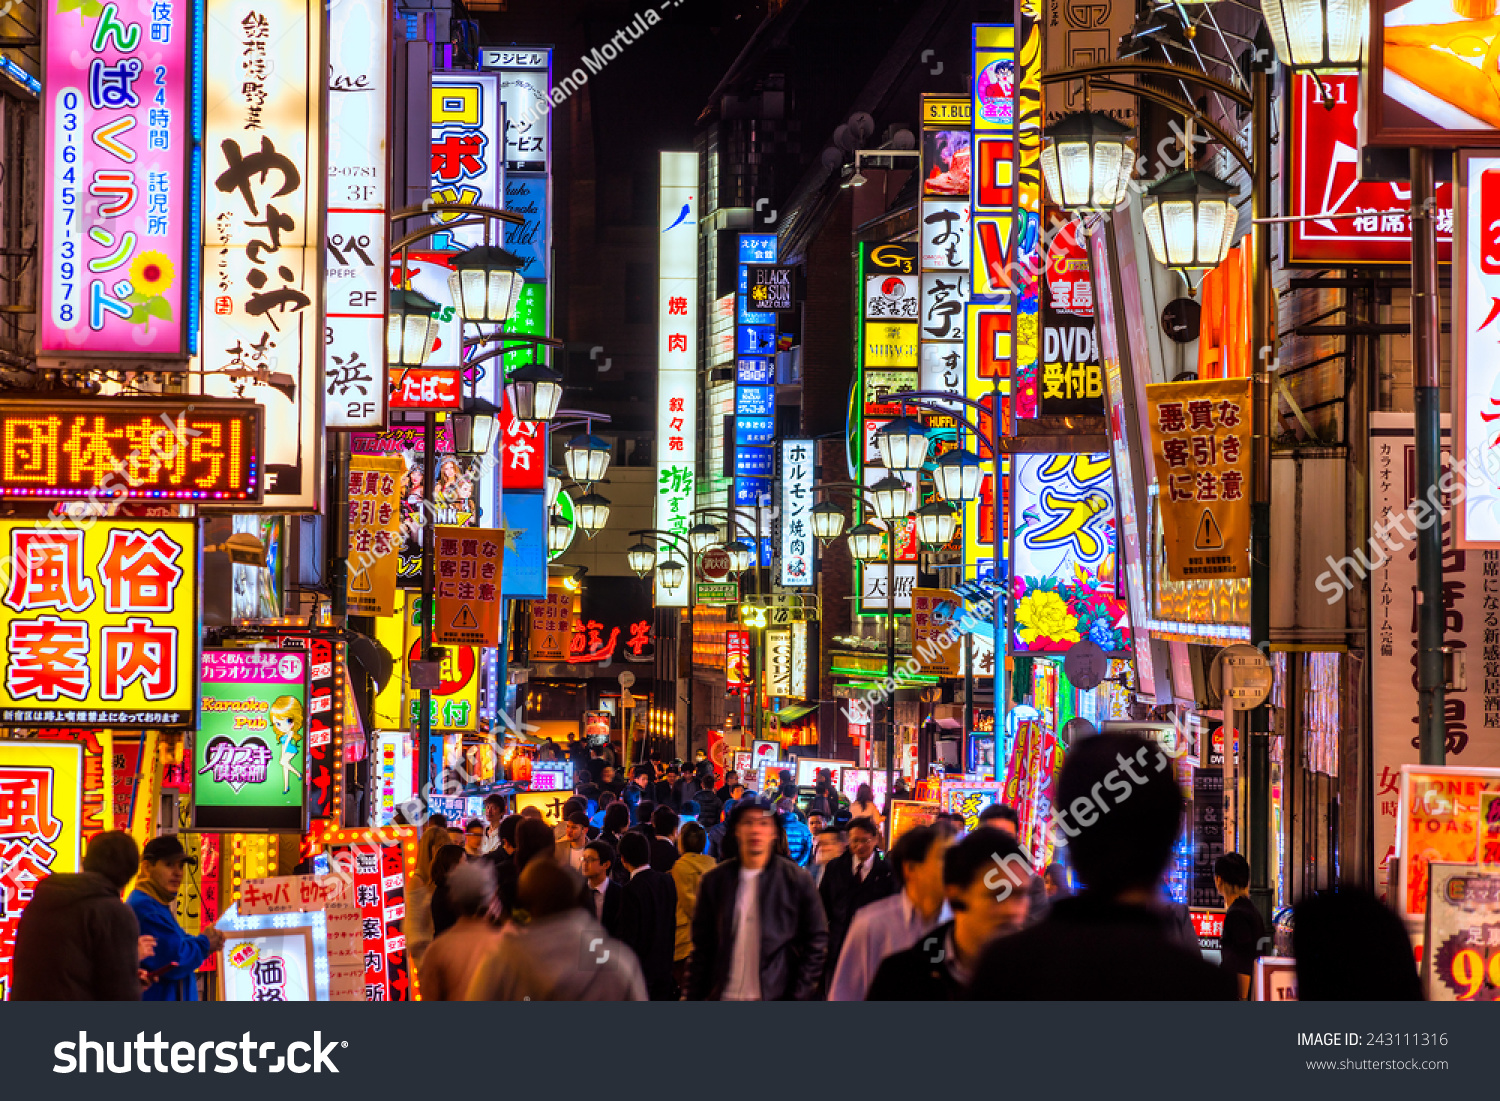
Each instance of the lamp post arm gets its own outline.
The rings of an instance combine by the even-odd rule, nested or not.
[[[984,431],[972,420],[952,411],[950,405],[959,404],[976,411],[983,416],[992,416],[990,410],[981,403],[975,400],[951,394],[945,391],[931,391],[920,390],[899,392],[890,396],[891,400],[918,406],[929,411],[952,416],[968,431],[975,435],[982,444],[993,453],[997,450],[992,436]]]
[[[679,535],[654,528],[644,528],[629,531],[627,534],[631,536],[649,536],[667,542],[675,550],[685,554],[688,558],[688,565],[691,565],[691,549]]]

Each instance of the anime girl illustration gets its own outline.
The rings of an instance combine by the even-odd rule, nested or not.
[[[304,774],[292,766],[302,741],[305,718],[304,705],[294,697],[288,695],[276,698],[270,706],[269,717],[275,733],[283,779],[283,794],[289,794],[291,777],[295,773],[300,783]]]

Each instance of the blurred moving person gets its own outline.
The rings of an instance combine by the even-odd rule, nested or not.
[[[623,943],[609,936],[585,906],[582,880],[578,873],[551,860],[532,860],[522,870],[518,886],[518,905],[528,919],[507,926],[493,951],[479,964],[466,996],[468,1001],[646,1001],[646,986],[634,955]]]
[[[1234,999],[1233,979],[1177,945],[1157,904],[1159,882],[1168,864],[1182,824],[1184,802],[1168,760],[1158,745],[1132,734],[1101,734],[1080,742],[1067,755],[1057,785],[1055,827],[1068,836],[1069,860],[1083,888],[1080,894],[1057,901],[1043,921],[993,943],[982,955],[968,994],[974,999],[1189,1000]]]
[[[877,824],[870,818],[855,818],[847,824],[847,850],[828,864],[819,880],[818,891],[828,920],[829,940],[824,979],[825,986],[831,985],[843,944],[855,914],[863,907],[895,893],[896,886],[892,869],[878,851],[879,835]]]
[[[943,857],[943,886],[953,918],[905,950],[887,957],[881,964],[866,995],[866,1000],[925,1001],[961,1000],[985,947],[998,937],[1018,931],[1026,923],[1030,873],[1027,856],[1013,837],[993,827],[981,827],[947,849]]]
[[[692,925],[701,877],[716,865],[716,861],[702,852],[706,846],[706,832],[700,823],[689,821],[681,827],[679,838],[682,850],[681,854],[673,865],[670,874],[676,888],[676,921],[673,960],[674,979],[680,990],[686,990],[692,949]]]
[[[496,903],[495,867],[487,861],[461,862],[451,870],[447,880],[449,897],[457,918],[451,927],[432,941],[425,954],[418,974],[420,993],[424,1001],[464,1001],[477,968],[495,949],[503,933],[490,919]]]
[[[1401,918],[1374,895],[1358,889],[1319,892],[1297,903],[1293,912],[1292,950],[1297,964],[1298,1001],[1411,1001],[1424,999],[1409,935]]]
[[[55,873],[38,882],[18,924],[13,954],[10,999],[14,1001],[139,1001],[142,996],[140,942],[137,916],[120,896],[141,865],[136,841],[122,830],[100,833],[90,840],[79,873]]]
[[[418,843],[415,869],[408,879],[406,891],[406,904],[407,920],[403,927],[407,937],[408,951],[413,968],[420,965],[423,954],[433,938],[431,906],[433,893],[432,866],[436,853],[451,842],[446,819],[443,815],[431,815]]]

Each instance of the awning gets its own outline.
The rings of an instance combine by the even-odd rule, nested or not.
[[[774,713],[779,722],[784,724],[799,721],[815,711],[818,707],[818,703],[807,703],[788,706],[779,711]]]
[[[960,721],[946,717],[935,718],[935,723],[940,729],[947,730],[958,730],[962,729],[962,724]]]

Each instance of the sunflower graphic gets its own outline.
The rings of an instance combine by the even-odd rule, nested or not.
[[[140,254],[130,265],[130,280],[137,294],[144,298],[161,296],[172,285],[175,273],[169,258],[159,251],[152,250]]]

